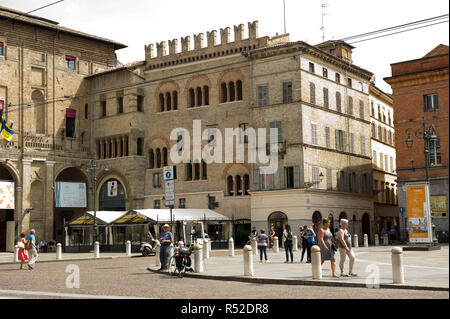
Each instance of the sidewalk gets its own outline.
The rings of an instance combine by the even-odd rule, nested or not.
[[[38,263],[41,262],[51,262],[64,261],[85,260],[94,259],[94,252],[88,253],[62,253],[62,260],[56,260],[56,252],[45,252],[43,253],[39,253],[38,259]],[[106,252],[102,253],[101,251],[99,259],[104,259],[123,258],[128,257],[126,253],[116,252]],[[12,253],[0,253],[0,264],[13,264],[14,254]],[[141,256],[143,254],[138,253],[132,253],[130,257]]]
[[[190,276],[207,279],[225,280],[230,281],[235,280],[271,284],[322,285],[356,287],[367,287],[366,282],[373,284],[375,278],[379,278],[380,288],[432,289],[444,290],[449,288],[449,248],[447,244],[439,250],[431,251],[408,251],[403,253],[403,260],[405,279],[405,285],[393,285],[392,280],[391,251],[393,246],[364,247],[354,248],[356,259],[353,272],[359,275],[355,277],[348,277],[332,278],[330,262],[326,261],[322,267],[322,280],[312,280],[311,264],[305,263],[306,255],[303,263],[299,263],[301,250],[294,252],[294,263],[285,263],[285,251],[281,248],[279,253],[268,252],[269,263],[259,263],[259,255],[253,255],[254,277],[243,277],[244,272],[242,250],[236,250],[236,256],[230,258],[225,251],[212,251],[209,259],[204,259],[204,273],[187,273],[186,276]],[[339,276],[339,256],[336,254],[337,273]],[[156,267],[152,263],[147,270],[156,272]],[[344,269],[348,274],[348,258]]]

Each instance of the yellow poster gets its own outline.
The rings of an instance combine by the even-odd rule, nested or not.
[[[411,242],[428,242],[429,233],[428,232],[428,217],[426,213],[428,204],[426,198],[426,185],[408,185],[407,188],[408,217],[408,227],[409,237]]]

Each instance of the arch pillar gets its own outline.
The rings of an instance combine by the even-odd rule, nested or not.
[[[53,232],[54,208],[54,167],[56,163],[55,161],[46,161],[46,175],[44,187],[44,201],[45,199],[44,208],[44,238],[53,238],[54,236]]]
[[[20,224],[19,228],[19,232],[23,231],[28,232],[30,225],[30,213],[26,214],[24,213],[24,209],[32,207],[30,199],[31,185],[31,166],[32,160],[28,160],[22,159],[22,186],[23,184],[22,193],[22,202],[21,200],[23,206],[19,212],[18,210]]]

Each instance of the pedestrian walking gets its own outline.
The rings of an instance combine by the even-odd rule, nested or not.
[[[305,235],[308,229],[307,225],[303,226],[300,234],[302,250],[300,263],[301,262],[303,262],[304,255],[307,250],[308,242],[306,237],[305,239]]]
[[[352,248],[351,239],[351,235],[348,230],[348,219],[341,219],[340,224],[341,228],[338,232],[338,246],[340,257],[340,263],[339,263],[341,275],[343,277],[354,276],[358,276],[353,272],[353,268],[355,260],[355,256]],[[346,258],[347,255],[349,259],[349,271],[348,275],[344,273],[344,265]]]
[[[260,263],[262,263],[263,259],[263,253],[264,255],[265,261],[266,263],[269,262],[267,255],[267,248],[270,244],[269,235],[268,237],[265,233],[265,229],[261,229],[260,232],[261,233],[257,236],[258,242],[258,246],[260,258]]]
[[[272,248],[274,242],[274,238],[276,235],[276,233],[274,229],[274,226],[272,225],[269,233],[270,245],[269,249],[270,248]]]
[[[290,225],[288,224],[286,224],[285,229],[283,232],[283,238],[286,256],[286,260],[285,263],[288,263],[289,261],[289,255],[291,259],[291,263],[293,263],[293,236]]]
[[[393,244],[396,239],[396,233],[397,233],[395,228],[393,225],[389,231],[388,230],[389,241],[391,245]]]
[[[25,240],[26,234],[27,233],[23,232],[20,234],[20,238],[18,241],[18,248],[19,246],[18,255],[18,259],[20,262],[20,270],[25,269],[24,266],[24,262],[28,260],[28,256],[27,251],[25,248],[26,244],[26,238]]]
[[[29,262],[28,263],[28,267],[30,270],[34,269],[34,266],[38,258],[37,245],[35,235],[35,230],[31,229],[29,234],[26,238],[26,250],[27,248]]]
[[[316,234],[312,228],[307,226],[307,228],[304,238],[306,238],[307,242],[307,263],[311,263],[311,247],[315,244],[315,240]]]
[[[329,228],[330,224],[330,220],[326,217],[323,221],[322,226],[319,231],[319,242],[321,257],[321,264],[328,260],[331,262],[332,277],[337,278],[339,277],[336,274],[335,252],[335,248],[333,244],[333,235]]]
[[[159,239],[161,244],[160,251],[160,256],[161,268],[158,270],[166,270],[168,269],[168,265],[170,250],[170,245],[173,241],[173,235],[169,230],[169,226],[170,225],[166,224],[162,226],[163,230],[164,231],[160,234],[160,238]]]

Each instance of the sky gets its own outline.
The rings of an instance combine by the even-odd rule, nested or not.
[[[218,41],[220,42],[220,28],[231,27],[231,41],[234,37],[233,26],[243,23],[245,27],[244,37],[248,37],[247,22],[259,20],[259,36],[273,36],[284,33],[283,0],[150,0],[65,0],[54,5],[32,13],[58,22],[63,26],[123,43],[129,47],[117,51],[118,61],[125,63],[144,60],[144,45],[190,35],[193,47],[193,34],[204,33],[213,30],[218,30]],[[304,41],[313,45],[322,42],[322,3],[327,4],[324,11],[325,40],[337,39],[450,13],[448,0],[374,0],[286,0],[286,29],[291,41]],[[390,64],[398,62],[420,58],[440,44],[449,45],[449,22],[438,25],[364,42],[353,44],[353,63],[374,73],[377,87],[388,93],[392,92],[391,87],[382,79],[391,75]],[[0,5],[27,12],[51,3],[57,0],[0,0]]]

